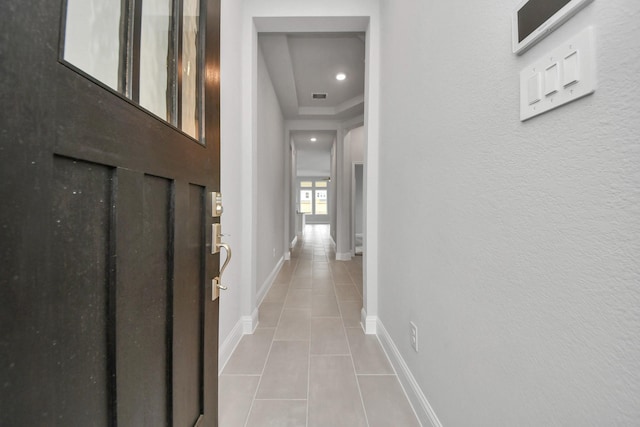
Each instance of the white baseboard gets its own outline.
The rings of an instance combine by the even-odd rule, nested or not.
[[[343,253],[336,253],[336,260],[341,261],[349,261],[352,259],[351,254],[350,252],[347,252]]]
[[[270,274],[265,280],[258,291],[256,297],[258,307],[260,305],[273,284],[274,281],[280,271],[282,267],[284,262],[284,258],[282,256],[279,260]]]
[[[443,427],[434,411],[403,358],[400,352],[382,323],[378,318],[377,325],[377,336],[389,358],[408,397],[420,422],[425,426],[438,427]]]
[[[221,374],[244,334],[245,335],[253,334],[258,325],[258,311],[256,308],[250,316],[242,316],[230,333],[221,345],[219,345],[218,354],[218,361],[219,375]]]
[[[253,334],[258,325],[259,321],[259,313],[257,308],[255,308],[250,316],[242,316],[241,320],[242,326],[242,331],[244,335]]]
[[[286,251],[288,252],[285,252],[284,256],[284,260],[287,261],[291,260],[291,251]]]
[[[219,375],[221,374],[233,353],[238,345],[244,334],[243,331],[243,324],[242,320],[239,320],[234,327],[223,343],[219,346],[218,357],[218,363]]]
[[[240,341],[243,335],[253,334],[259,323],[259,312],[257,306],[253,311],[251,315],[247,316],[242,316],[231,332],[219,347],[219,374],[221,373]],[[271,287],[273,283],[284,263],[284,256],[278,262],[273,270],[261,287],[257,295],[258,307]]]
[[[361,313],[361,323],[363,327],[365,334],[370,335],[377,335],[377,326],[378,320],[377,316],[368,316],[363,306]]]

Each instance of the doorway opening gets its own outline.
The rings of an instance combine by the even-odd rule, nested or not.
[[[275,17],[253,17],[253,33],[249,59],[252,85],[251,108],[245,109],[247,123],[260,123],[262,112],[257,108],[259,103],[254,94],[262,92],[258,85],[259,67],[263,66],[270,78],[282,112],[284,130],[282,151],[285,162],[284,202],[285,258],[295,240],[297,211],[300,194],[293,168],[297,160],[297,150],[292,141],[293,132],[322,130],[334,132],[335,139],[330,156],[330,171],[328,175],[327,206],[329,221],[336,220],[331,232],[335,246],[336,260],[345,261],[354,257],[352,223],[352,155],[348,135],[359,128],[364,141],[361,161],[365,165],[371,162],[371,167],[363,167],[363,197],[362,210],[364,219],[362,223],[363,247],[362,265],[365,284],[361,323],[368,333],[375,333],[377,322],[377,253],[375,249],[376,235],[368,236],[366,230],[377,230],[377,174],[378,131],[373,124],[378,114],[378,60],[375,52],[379,51],[377,22],[372,28],[369,16],[351,17],[321,17],[289,18]],[[353,94],[338,105],[306,105],[308,99],[317,100],[312,93],[321,92],[326,93],[321,102],[333,99],[332,91],[315,88],[311,90],[298,90],[296,85],[305,83],[296,77],[298,52],[304,52],[303,57],[320,69],[319,65],[309,59],[327,58],[322,54],[312,55],[311,49],[296,49],[308,43],[329,44],[339,40],[343,46],[345,37],[361,47],[361,55],[355,57],[361,68],[362,80],[359,93]],[[260,162],[255,153],[260,145],[260,132],[253,128],[243,139],[245,153],[251,154],[251,163]],[[258,250],[261,228],[254,225],[250,231],[251,250],[247,255],[247,265],[254,265],[261,260]],[[249,288],[252,308],[258,307],[267,282],[257,277],[254,290]],[[247,204],[253,225],[262,215],[261,206],[254,200]],[[255,173],[246,164],[245,172],[251,175],[246,181],[246,194],[255,194]],[[339,80],[335,72],[331,76],[331,85],[350,80],[351,72],[344,73],[347,79]],[[376,34],[374,48],[369,44],[372,34]],[[271,249],[262,259],[273,258]],[[276,51],[275,57],[268,53],[270,48]],[[306,27],[312,32],[306,33],[300,30]],[[311,205],[315,207],[317,201],[312,197]],[[373,95],[374,102],[369,101],[369,94]],[[283,76],[290,79],[283,84]],[[273,68],[274,61],[280,68]],[[314,186],[312,196],[316,195]],[[250,316],[255,319],[253,311]]]

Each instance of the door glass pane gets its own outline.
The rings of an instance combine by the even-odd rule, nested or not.
[[[312,204],[312,191],[310,190],[301,190],[300,193],[300,205],[299,212],[305,213],[307,214],[311,214],[313,213]]]
[[[327,186],[327,181],[316,181],[315,183],[315,187],[318,188],[326,188]]]
[[[327,190],[315,190],[315,215],[328,215],[327,202]]]
[[[305,188],[309,188],[313,187],[313,183],[310,181],[303,181],[300,183],[300,187]]]
[[[182,62],[182,130],[195,138],[199,138],[199,101],[200,97],[198,93],[198,72],[199,68],[198,63],[199,59],[198,55],[199,47],[198,39],[199,25],[199,0],[184,0],[183,19]]]
[[[118,90],[120,39],[121,0],[68,0],[66,17],[63,59],[95,78],[114,90]]]
[[[65,29],[61,59],[107,87],[111,88],[192,137],[204,143],[204,128],[202,116],[204,112],[204,63],[203,48],[205,27],[200,28],[201,0],[135,0],[66,0]],[[173,16],[178,4],[182,4],[182,16]]]
[[[142,6],[140,64],[140,95],[139,104],[165,120],[169,119],[167,104],[168,76],[168,56],[171,19],[171,0],[144,0]]]

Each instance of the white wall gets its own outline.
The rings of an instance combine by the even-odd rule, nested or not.
[[[640,3],[636,0],[596,1],[520,58],[510,51],[510,15],[516,0],[454,1],[395,0],[382,2],[380,149],[380,223],[379,318],[444,426],[640,426],[640,86]],[[589,24],[595,27],[599,84],[595,94],[524,123],[519,122],[518,74],[522,68]],[[418,325],[420,348],[418,355],[409,347],[408,328],[410,319]]]
[[[257,260],[256,291],[259,295],[265,286],[270,286],[269,277],[282,260],[284,255],[283,238],[284,234],[285,180],[285,134],[283,117],[278,100],[261,51],[258,48],[258,104],[257,117],[258,121],[257,136],[257,231]]]
[[[329,151],[325,152],[299,149],[297,152],[297,177],[310,177],[308,176],[328,178],[331,172],[331,155]]]
[[[242,147],[239,141],[242,130],[241,119],[241,100],[238,95],[241,90],[241,58],[238,54],[238,49],[241,43],[241,2],[234,0],[221,0],[221,67],[220,71],[221,87],[221,189],[223,196],[224,212],[221,217],[222,231],[233,252],[233,258],[226,270],[224,280],[229,289],[223,292],[220,298],[219,340],[220,346],[219,357],[221,370],[242,334],[243,301],[248,298],[248,287],[243,280],[241,260],[245,258],[247,250],[242,244],[244,226],[242,214],[247,201],[242,192]]]

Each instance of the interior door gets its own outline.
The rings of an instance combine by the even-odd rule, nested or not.
[[[0,426],[217,426],[217,359],[218,301],[212,301],[211,279],[217,275],[218,257],[210,254],[212,210],[209,193],[219,190],[219,92],[217,74],[219,67],[219,0],[206,0],[206,22],[205,141],[204,145],[61,62],[58,53],[64,4],[62,0],[3,0],[0,5],[0,93],[3,111],[0,115],[0,364]]]

